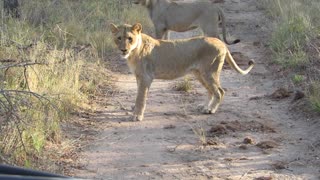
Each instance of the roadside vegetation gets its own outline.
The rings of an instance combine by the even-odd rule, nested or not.
[[[192,90],[193,89],[193,85],[190,77],[188,76],[187,76],[183,78],[184,79],[179,82],[175,84],[173,89],[177,91],[188,92]]]
[[[109,75],[106,70],[108,54],[112,52],[113,44],[108,27],[108,23],[130,23],[141,22],[146,30],[151,29],[151,25],[143,8],[134,7],[126,0],[114,0],[78,1],[70,0],[31,0],[21,2],[19,9],[21,14],[19,18],[14,17],[3,10],[3,5],[1,0],[0,54],[0,162],[62,173],[61,161],[67,153],[73,149],[71,140],[66,139],[64,133],[61,129],[61,123],[68,123],[72,113],[80,111],[93,111],[95,107],[92,102],[95,96],[106,96],[105,89],[110,86]]]
[[[316,0],[261,0],[260,3],[266,8],[267,12],[274,22],[274,28],[270,42],[270,49],[272,50],[275,62],[281,65],[285,71],[288,71],[289,78],[298,89],[302,89],[307,95],[309,101],[314,110],[320,112],[320,34],[320,16],[319,12],[320,6],[320,1]]]

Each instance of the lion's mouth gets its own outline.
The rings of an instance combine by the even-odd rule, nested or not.
[[[121,52],[120,55],[121,57],[127,59],[129,56],[129,52]]]

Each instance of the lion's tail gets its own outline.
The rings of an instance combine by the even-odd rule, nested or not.
[[[226,30],[226,26],[225,17],[223,12],[221,8],[218,8],[219,17],[221,18],[222,28],[222,33],[224,42],[229,45],[235,44],[240,42],[240,39],[237,39],[235,40],[231,43],[227,41],[226,34],[227,34]]]
[[[249,66],[246,70],[242,70],[236,63],[232,56],[231,57],[231,52],[230,54],[229,50],[227,50],[226,59],[226,60],[231,67],[239,73],[243,75],[248,74],[254,66],[255,62],[252,60],[250,60],[248,64]]]

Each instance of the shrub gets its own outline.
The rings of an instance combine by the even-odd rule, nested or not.
[[[71,113],[81,110],[89,111],[94,109],[91,98],[97,95],[103,94],[103,89],[110,84],[106,68],[105,58],[113,50],[113,44],[108,27],[109,22],[120,23],[126,22],[130,23],[141,22],[144,26],[145,32],[151,29],[150,20],[143,14],[147,12],[140,7],[132,7],[128,2],[115,0],[79,1],[69,0],[61,1],[42,0],[42,1],[31,0],[21,3],[21,19],[14,19],[1,15],[0,52],[0,124],[0,159],[15,164],[47,169],[60,159],[59,155],[51,151],[47,147],[53,148],[52,143],[60,147],[66,140],[61,138],[60,122],[63,121],[67,123]],[[56,159],[49,158],[56,157]]]

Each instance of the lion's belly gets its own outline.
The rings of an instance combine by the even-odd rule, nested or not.
[[[205,66],[210,66],[214,57],[218,53],[217,49],[210,44],[203,38],[193,38],[195,39],[179,40],[173,42],[169,41],[162,41],[162,47],[155,47],[153,50],[154,53],[152,57],[150,57],[152,66],[154,68],[151,68],[155,79],[173,79],[181,77],[193,71],[200,71]]]
[[[161,65],[156,67],[158,68],[155,68],[155,72],[154,75],[155,79],[161,79],[170,80],[178,78],[190,73],[195,69],[196,69],[196,66],[192,65],[181,65],[183,66],[173,65],[168,64],[166,65]]]

